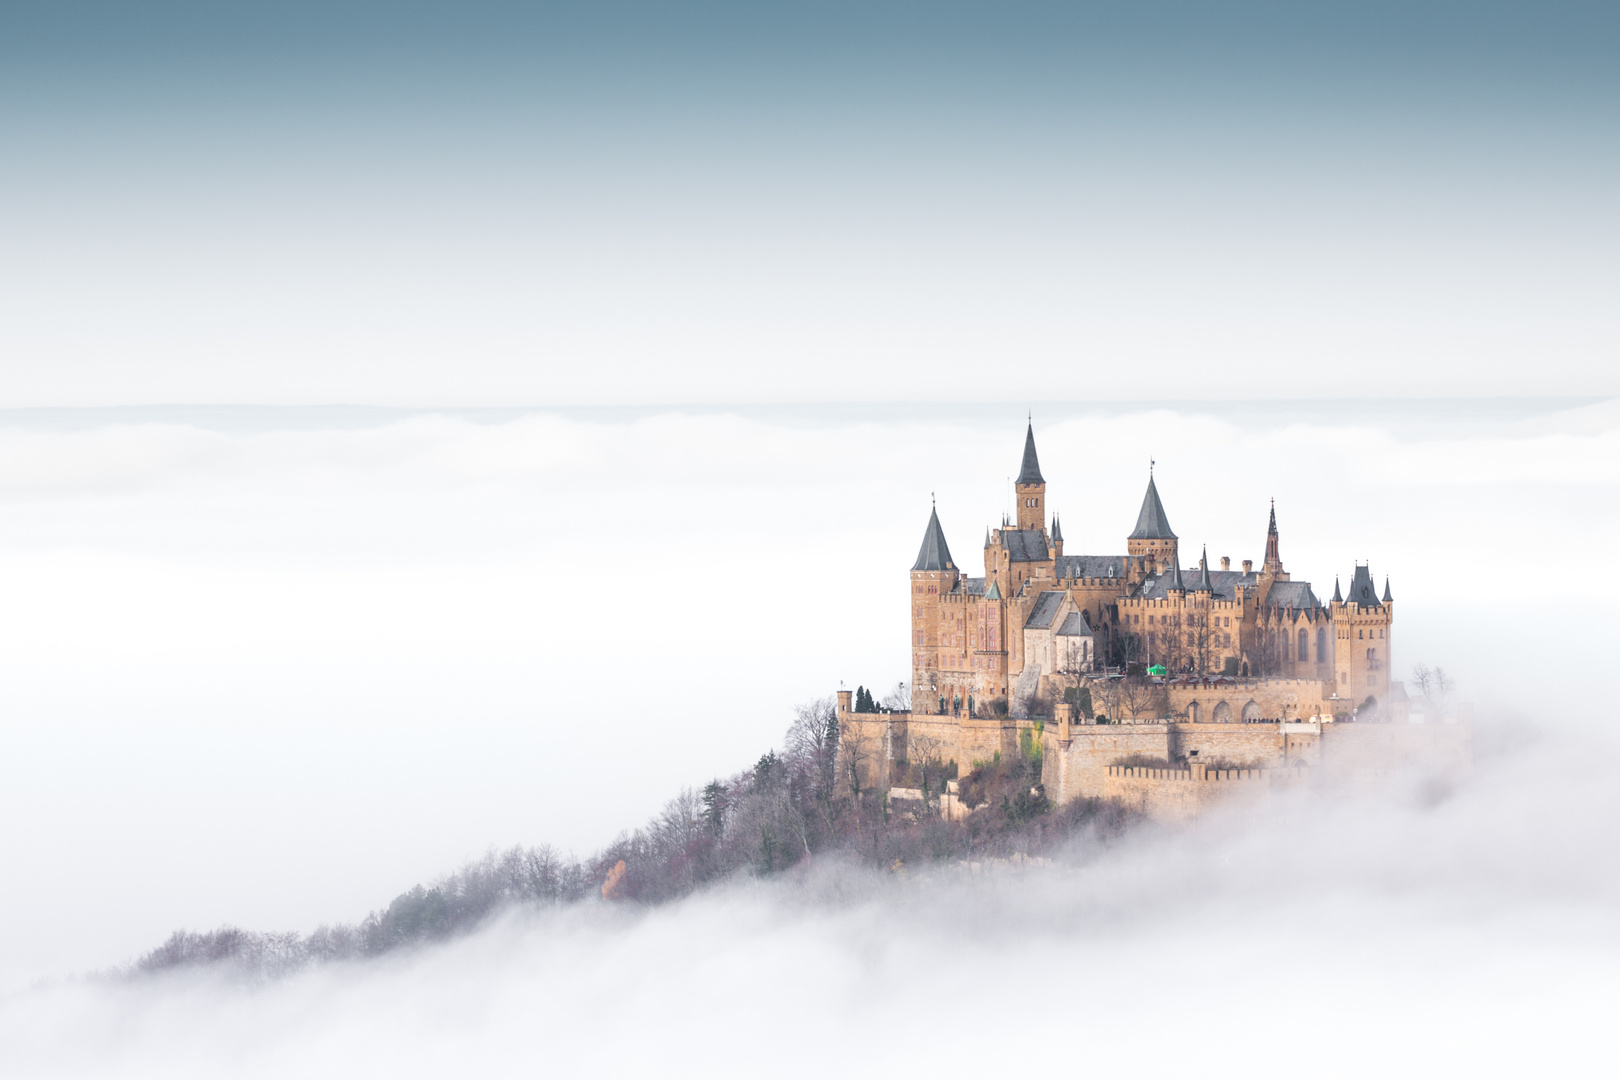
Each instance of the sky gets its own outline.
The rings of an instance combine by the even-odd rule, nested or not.
[[[1308,4],[100,4],[0,5],[0,861],[0,1072],[18,1076],[501,1071],[605,1072],[617,1063],[718,1075],[847,1067],[840,1050],[885,1070],[1076,1064],[1143,1072],[1184,1068],[1283,1076],[1589,1067],[1619,992],[1606,678],[1620,581],[1604,569],[1620,513],[1618,16],[1606,5]],[[1139,508],[1149,464],[1185,551],[1259,560],[1274,497],[1285,565],[1324,596],[1362,561],[1395,595],[1394,666],[1444,665],[1479,718],[1477,776],[1438,802],[1400,789],[1358,805],[1293,804],[1262,825],[1147,833],[1041,873],[876,880],[832,866],[812,883],[748,883],[653,912],[578,911],[514,917],[454,945],[253,989],[189,978],[123,988],[75,979],[137,956],[180,927],[303,931],[365,913],[495,846],[550,843],[583,855],[649,817],[675,792],[742,769],[780,741],[797,705],[859,683],[882,690],[907,675],[905,578],[933,501],[961,564],[1004,511],[1029,416],[1070,552],[1117,554]],[[1006,1038],[964,1042],[955,1009],[1011,1000]]]
[[[1052,401],[1614,394],[1617,332],[1617,18],[1608,5],[1406,4],[690,4],[103,4],[7,5],[0,55],[1,406],[228,403],[514,406],[695,402],[1026,401],[1034,384]]]

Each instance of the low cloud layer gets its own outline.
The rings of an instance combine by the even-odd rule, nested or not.
[[[1473,780],[1453,790],[1406,786],[1355,801],[1297,801],[1263,822],[1214,819],[1182,833],[1143,828],[1115,847],[1080,846],[1052,866],[971,875],[956,867],[883,874],[831,863],[771,881],[743,881],[673,905],[648,909],[595,902],[559,910],[516,912],[469,938],[384,959],[326,966],[270,983],[244,982],[223,971],[59,985],[10,996],[0,1011],[0,1063],[10,1075],[422,1075],[533,1070],[550,1074],[813,1075],[955,1069],[1154,1075],[1317,1075],[1592,1072],[1620,984],[1620,875],[1608,855],[1619,802],[1607,775],[1608,746],[1542,738],[1508,757],[1485,758]]]
[[[676,1052],[693,1072],[831,1068],[912,1067],[957,1055],[997,1070],[1030,1060],[1083,1068],[1087,1051],[1145,1072],[1192,1058],[1233,1073],[1256,1061],[1362,1068],[1378,1053],[1402,1065],[1513,1060],[1536,1035],[1547,1061],[1588,1046],[1586,1019],[1615,993],[1604,668],[1616,647],[1615,584],[1585,547],[1616,529],[1612,402],[1566,412],[1495,405],[1074,411],[1037,423],[1041,457],[1072,551],[1116,551],[1135,511],[1150,456],[1176,530],[1216,556],[1257,557],[1270,495],[1276,495],[1288,568],[1326,587],[1358,557],[1394,578],[1397,665],[1444,664],[1481,715],[1481,776],[1453,797],[1303,811],[1252,835],[1218,828],[1140,840],[1074,868],[964,882],[827,872],[805,901],[797,883],[749,884],[650,912],[602,909],[523,915],[444,949],[317,971],[257,990],[190,976],[136,987],[29,984],[134,958],[179,927],[309,931],[322,922],[349,921],[493,846],[550,843],[584,854],[652,814],[674,791],[744,767],[780,738],[795,702],[904,677],[904,580],[933,492],[961,558],[1003,510],[1002,488],[1021,445],[1022,414],[772,412],[362,418],[292,411],[274,419],[86,414],[0,417],[0,857],[16,887],[0,903],[0,1063],[11,1071],[281,1072],[545,1064],[594,1073]],[[737,634],[760,610],[756,589],[785,565],[804,568],[807,602],[771,634]],[[1505,723],[1517,716],[1545,733],[1529,752]],[[625,652],[625,625],[670,630]]]

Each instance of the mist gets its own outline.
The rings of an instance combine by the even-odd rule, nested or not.
[[[1408,785],[1360,802],[1293,805],[1259,826],[1218,821],[1077,847],[1050,866],[979,876],[921,865],[899,876],[837,863],[732,883],[662,907],[586,904],[512,911],[467,938],[248,986],[221,971],[128,982],[76,979],[135,959],[179,928],[301,932],[362,916],[492,848],[546,843],[583,857],[651,817],[676,792],[743,769],[781,740],[797,704],[857,683],[881,687],[905,676],[905,577],[934,492],[948,539],[966,552],[1002,513],[1024,411],[1000,406],[432,412],[353,409],[29,410],[0,414],[0,856],[14,885],[0,906],[0,1059],[15,1074],[401,1071],[540,1063],[568,1073],[640,1066],[729,1073],[1015,1062],[1167,1073],[1192,1056],[1214,1071],[1417,1072],[1439,1063],[1580,1062],[1615,995],[1612,738],[1600,707],[1616,585],[1568,552],[1569,538],[1614,535],[1620,417],[1611,401],[1053,406],[1035,420],[1051,496],[1073,551],[1114,551],[1130,528],[1151,455],[1168,513],[1186,542],[1238,559],[1256,556],[1275,494],[1285,565],[1323,590],[1365,558],[1396,593],[1395,665],[1444,664],[1477,711],[1476,776],[1449,792]],[[758,633],[762,606],[782,600],[793,614]]]

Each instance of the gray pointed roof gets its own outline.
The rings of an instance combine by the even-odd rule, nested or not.
[[[936,511],[932,510],[916,563],[912,566],[912,571],[939,571],[955,569]]]
[[[1388,577],[1386,576],[1384,591],[1382,598],[1382,603],[1392,603],[1392,598],[1389,585]]]
[[[1357,566],[1349,590],[1348,602],[1356,603],[1365,608],[1381,608],[1374,581],[1367,566]]]
[[[1054,513],[1052,528],[1052,538],[1054,542],[1059,542],[1063,540],[1060,523],[1058,516]]]
[[[1171,581],[1169,588],[1175,590],[1186,591],[1180,567],[1178,563],[1173,563],[1171,574]]]
[[[1015,483],[1020,485],[1029,484],[1042,484],[1046,483],[1040,472],[1031,423],[1027,429],[1021,469],[1020,473]]]
[[[1337,603],[1342,603],[1343,599],[1341,593],[1340,585],[1338,576],[1336,574],[1335,583],[1335,590],[1332,598],[1332,602]]]
[[[1209,592],[1213,591],[1211,584],[1207,560],[1207,545],[1200,559],[1200,575],[1194,591]]]
[[[1075,611],[1068,614],[1060,627],[1056,632],[1058,636],[1094,637],[1084,612]]]
[[[1153,478],[1151,474],[1148,486],[1135,528],[1127,539],[1177,539],[1170,527]]]
[[[1002,599],[1002,595],[999,589],[999,585],[995,580],[991,580],[984,594],[986,599],[991,600],[998,600]]]

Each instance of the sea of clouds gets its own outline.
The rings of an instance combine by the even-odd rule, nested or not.
[[[358,916],[494,845],[549,842],[584,852],[643,820],[676,790],[743,767],[780,739],[797,701],[905,677],[905,577],[934,495],[957,560],[972,567],[985,526],[997,525],[1022,443],[1021,409],[945,407],[451,413],[362,410],[101,410],[0,413],[0,865],[0,1071],[21,1075],[552,1071],[566,1074],[650,1070],[721,1074],[930,1069],[1282,1072],[1591,1070],[1617,996],[1614,746],[1603,678],[1615,654],[1620,579],[1605,566],[1620,513],[1620,412],[1613,403],[1389,403],[1349,402],[1067,407],[1036,419],[1042,464],[1071,552],[1117,552],[1134,519],[1150,458],[1184,553],[1260,557],[1269,497],[1277,497],[1284,561],[1323,595],[1362,558],[1395,590],[1395,664],[1443,664],[1479,715],[1480,770],[1456,791],[1406,788],[1350,805],[1303,803],[1264,823],[1208,822],[1187,833],[1148,832],[1043,868],[973,877],[951,871],[875,877],[845,867],[731,888],[655,911],[602,907],[516,915],[454,944],[251,986],[212,973],[130,983],[70,978],[130,959],[179,928],[301,929]]]

